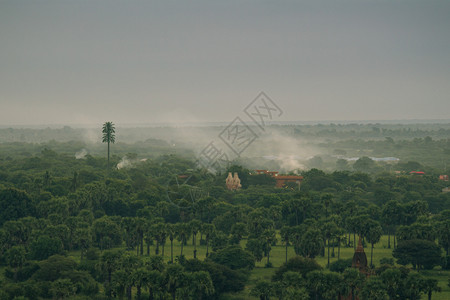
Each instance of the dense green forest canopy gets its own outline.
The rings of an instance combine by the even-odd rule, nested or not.
[[[447,288],[426,273],[438,269],[445,275],[450,266],[450,193],[442,192],[450,183],[438,178],[447,173],[446,166],[450,156],[449,125],[332,125],[271,126],[269,136],[281,131],[292,140],[318,138],[305,143],[324,151],[311,158],[302,160],[303,168],[291,169],[305,177],[300,187],[290,184],[276,189],[273,178],[254,174],[253,169],[281,170],[279,161],[265,161],[260,152],[249,149],[248,157],[235,160],[226,170],[213,174],[197,166],[194,153],[187,142],[176,142],[176,135],[163,138],[148,135],[144,141],[137,140],[138,133],[126,143],[124,134],[128,129],[116,129],[117,144],[112,145],[111,168],[107,168],[105,145],[83,141],[84,130],[66,127],[61,129],[0,129],[0,299],[11,299],[15,297],[67,299],[135,298],[140,299],[218,299],[227,295],[290,299],[335,299],[340,295],[358,294],[365,299],[415,299]],[[358,236],[362,238],[368,256],[370,279],[363,276],[346,261],[339,258],[341,248],[355,249]],[[274,258],[284,262],[269,281],[250,282],[256,265],[262,263],[268,270],[274,267]],[[238,172],[243,188],[236,191],[226,190],[225,181],[228,172]],[[387,239],[389,254],[375,262],[372,257],[382,236]],[[285,247],[287,253],[280,258],[272,256],[276,247]],[[399,157],[396,161],[377,161],[369,157]],[[155,132],[177,131],[169,128],[151,128]],[[325,258],[326,266],[319,265],[314,259]],[[267,140],[263,138],[251,146],[256,148]],[[296,256],[288,260],[288,251],[294,251]],[[358,155],[355,161],[344,159]],[[424,171],[423,176],[410,171]]]

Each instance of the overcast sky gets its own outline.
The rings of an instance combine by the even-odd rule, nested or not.
[[[279,121],[341,120],[444,119],[450,119],[450,1],[346,0],[265,1],[259,0],[183,1],[34,1],[0,0],[0,125],[37,124],[95,124],[110,120],[118,124],[132,123],[232,121],[260,91],[265,91],[284,112]]]

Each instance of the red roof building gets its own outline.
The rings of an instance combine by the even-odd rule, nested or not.
[[[276,187],[281,188],[286,186],[286,184],[290,182],[298,184],[299,187],[303,179],[303,176],[293,175],[281,175],[277,174],[280,173],[275,171],[261,170],[254,170],[256,171],[258,175],[265,174],[269,175],[275,179],[276,181]]]
[[[449,176],[447,175],[440,175],[439,178],[440,179],[438,180],[449,181]]]
[[[408,174],[417,175],[425,175],[425,172],[421,171],[412,171]]]

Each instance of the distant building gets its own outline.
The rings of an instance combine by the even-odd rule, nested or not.
[[[239,190],[242,186],[237,172],[234,173],[234,177],[233,177],[231,172],[229,172],[228,176],[226,179],[226,185],[229,191],[230,190]]]
[[[367,275],[368,266],[367,257],[364,251],[364,249],[361,240],[361,236],[359,236],[359,239],[357,247],[352,260],[352,267],[357,269],[362,273]]]
[[[442,191],[443,193],[447,193],[450,192],[450,187],[445,187],[447,188],[443,188]]]
[[[272,177],[276,180],[276,187],[281,188],[286,186],[286,184],[290,182],[295,183],[296,183],[299,187],[303,179],[303,176],[293,175],[281,175],[277,174],[280,173],[275,171],[261,170],[255,170],[258,175],[262,174],[266,174],[271,176]]]
[[[366,277],[369,276],[368,263],[366,254],[365,254],[363,246],[361,240],[361,236],[359,236],[358,244],[353,256],[352,263],[352,268],[358,269],[360,273],[365,275]],[[353,298],[351,290],[347,296],[344,295],[339,297],[339,300],[350,300],[354,299],[356,300],[360,300],[359,296],[354,294]],[[357,293],[356,289],[353,293],[357,295]]]
[[[440,179],[438,180],[449,181],[449,176],[447,175],[440,175],[439,178]]]
[[[421,171],[412,171],[410,172],[409,173],[409,174],[414,175],[425,175],[425,172]]]

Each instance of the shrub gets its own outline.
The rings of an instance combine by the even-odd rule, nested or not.
[[[255,260],[254,256],[250,253],[244,250],[239,246],[229,246],[225,248],[212,253],[208,258],[208,259],[220,264],[224,265],[234,270],[239,269],[248,269],[250,270],[254,268],[255,264]]]
[[[321,270],[322,268],[314,259],[306,258],[299,256],[297,256],[290,259],[279,268],[275,273],[271,281],[281,281],[285,272],[289,271],[298,272],[305,278],[307,273],[316,270]]]
[[[346,270],[344,269],[350,268],[352,265],[352,260],[351,258],[349,259],[340,259],[330,264],[330,271],[342,273]]]

